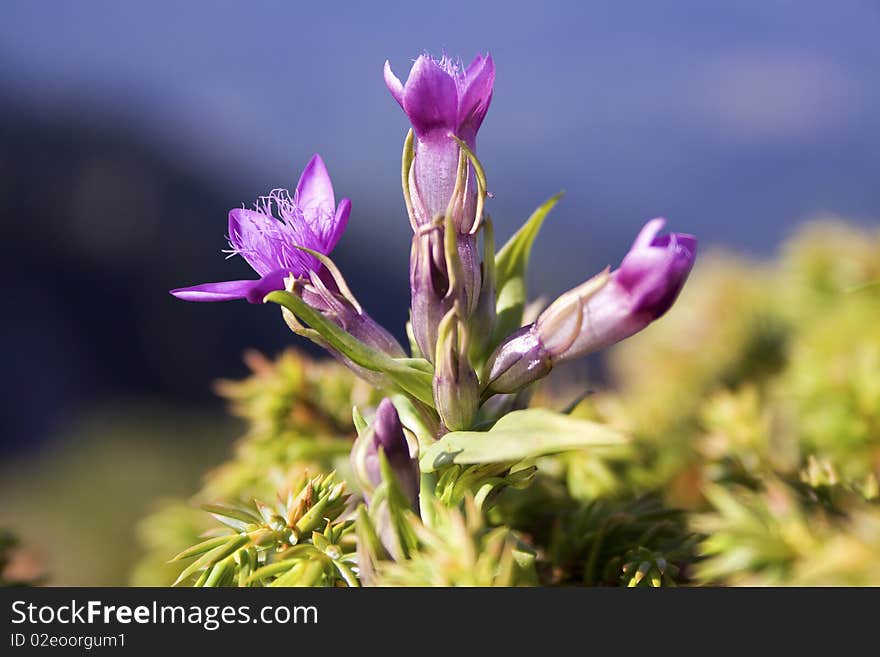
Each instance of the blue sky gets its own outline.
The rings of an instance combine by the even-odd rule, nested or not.
[[[616,262],[644,219],[666,215],[672,229],[697,233],[704,243],[768,254],[799,220],[827,212],[874,225],[880,214],[880,3],[869,1],[814,2],[775,0],[652,2],[619,2],[367,3],[237,2],[5,2],[0,27],[0,86],[40,113],[72,112],[123,125],[228,186],[232,207],[274,187],[293,185],[302,165],[317,150],[327,161],[339,195],[351,196],[354,206],[349,239],[368,238],[396,249],[404,268],[409,237],[399,189],[398,162],[406,121],[382,83],[381,66],[387,57],[402,78],[412,59],[425,49],[470,58],[479,50],[492,52],[498,69],[495,98],[478,142],[495,198],[489,207],[501,236],[509,234],[538,203],[561,188],[568,194],[545,230],[536,276],[552,288],[575,283],[603,264]],[[218,223],[218,249],[223,218],[205,218]]]

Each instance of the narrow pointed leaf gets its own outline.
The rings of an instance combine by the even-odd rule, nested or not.
[[[350,335],[294,294],[284,291],[273,291],[265,297],[266,301],[274,302],[286,308],[302,321],[318,332],[328,344],[356,364],[371,370],[387,374],[401,389],[423,402],[433,405],[432,376],[421,365],[413,366],[410,359],[396,359],[372,348]]]
[[[230,555],[249,541],[248,537],[243,535],[229,536],[225,543],[216,547],[203,555],[184,570],[175,581],[172,586],[175,586],[191,575],[198,571],[212,566],[219,561]]]
[[[526,299],[526,275],[531,249],[547,215],[561,197],[563,193],[558,193],[539,206],[520,229],[515,233],[498,253],[495,259],[495,272],[498,298],[496,308],[497,312],[496,323],[492,342],[493,346],[497,345],[508,335],[521,326]]]
[[[230,536],[227,532],[224,535],[212,538],[190,547],[173,557],[170,562],[178,561],[197,556],[225,544],[229,540]]]

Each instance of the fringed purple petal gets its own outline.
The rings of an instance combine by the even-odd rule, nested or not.
[[[288,269],[279,269],[264,276],[251,288],[246,299],[253,304],[261,304],[266,295],[273,291],[285,289],[285,279],[293,273]]]
[[[284,242],[283,224],[267,214],[253,210],[237,208],[230,211],[228,218],[228,238],[233,251],[244,258],[247,263],[261,276],[268,274],[279,267],[284,256],[282,246]]]
[[[417,135],[422,138],[435,130],[453,131],[457,130],[458,106],[458,94],[456,82],[446,70],[429,56],[423,54],[415,61],[403,90],[403,108],[410,120]]]

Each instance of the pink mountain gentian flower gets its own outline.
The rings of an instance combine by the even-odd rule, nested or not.
[[[495,73],[494,63],[489,55],[478,55],[466,69],[445,55],[438,61],[427,55],[422,55],[415,60],[405,84],[395,77],[387,60],[384,69],[385,83],[410,120],[415,135],[414,158],[409,184],[414,216],[412,220],[417,226],[429,223],[438,215],[445,215],[455,184],[458,169],[459,147],[449,134],[454,135],[466,143],[472,151],[476,149],[476,135],[488,110],[492,98]],[[476,186],[471,182],[462,217],[455,218],[460,232],[468,232],[474,220],[473,214],[476,196]]]
[[[506,339],[490,358],[488,390],[498,393],[514,392],[544,376],[558,363],[578,358],[620,341],[640,331],[664,314],[672,306],[683,286],[696,259],[697,241],[693,235],[679,233],[658,235],[666,222],[660,218],[647,222],[617,270],[599,275],[608,278],[597,288],[596,279],[592,279],[562,295],[541,314],[536,322],[519,330]]]
[[[414,234],[410,271],[412,322],[414,337],[423,355],[430,361],[434,361],[437,325],[459,297],[468,316],[479,298],[482,277],[476,236],[470,233],[480,218],[476,217],[478,192],[473,169],[469,164],[465,188],[450,217],[457,233],[456,242],[461,268],[458,288],[452,290],[444,252],[444,228],[434,220],[446,215],[453,195],[459,168],[460,147],[453,136],[465,142],[473,152],[476,148],[476,136],[491,103],[495,73],[494,64],[490,56],[478,55],[467,68],[444,55],[439,61],[426,54],[415,60],[405,84],[395,77],[387,60],[384,69],[385,84],[411,122],[414,134],[413,161],[405,183],[410,203],[409,212]]]
[[[303,170],[292,198],[286,190],[276,190],[258,200],[253,210],[239,208],[229,211],[228,239],[231,253],[241,255],[261,278],[254,280],[237,280],[203,284],[172,290],[171,294],[184,300],[209,302],[245,299],[252,303],[261,303],[268,292],[285,289],[284,279],[292,274],[297,278],[322,267],[315,257],[297,248],[302,246],[326,255],[335,247],[346,227],[351,209],[350,199],[343,198],[337,207],[330,177],[321,157],[315,154]]]

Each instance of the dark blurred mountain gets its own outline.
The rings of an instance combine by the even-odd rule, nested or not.
[[[240,356],[248,346],[272,353],[291,343],[303,344],[278,320],[277,309],[238,302],[223,304],[189,304],[175,299],[166,292],[171,288],[204,281],[251,277],[253,273],[241,259],[223,260],[227,211],[264,191],[236,189],[235,185],[212,179],[154,147],[118,121],[102,121],[94,111],[46,114],[8,104],[15,94],[2,93],[5,105],[0,111],[0,203],[5,247],[0,265],[4,282],[3,342],[6,361],[2,386],[0,449],[35,443],[82,407],[113,398],[137,395],[169,399],[181,404],[219,405],[209,389],[213,379],[244,374]],[[366,258],[362,247],[355,255],[344,239],[337,254],[356,292],[375,317],[398,330],[406,311],[406,272],[391,276]]]

